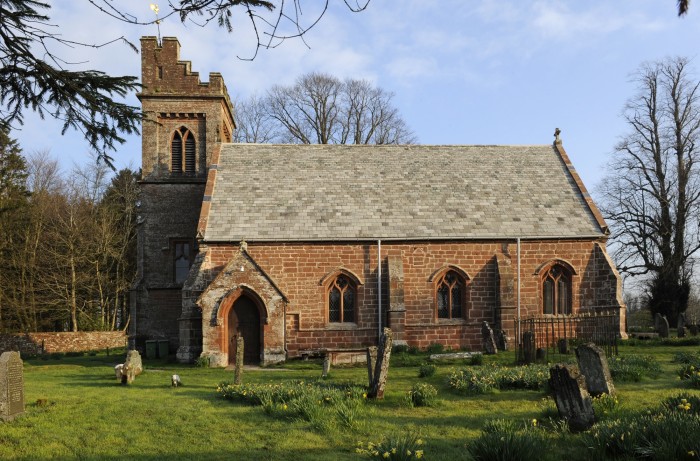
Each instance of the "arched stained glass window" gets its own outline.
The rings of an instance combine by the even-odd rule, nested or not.
[[[463,318],[465,305],[466,293],[466,282],[462,276],[453,270],[449,270],[441,277],[437,280],[436,290],[437,317],[446,319],[455,318]]]
[[[555,264],[545,273],[542,279],[542,292],[543,314],[571,314],[571,274],[569,270],[560,264]]]
[[[356,296],[357,288],[354,282],[350,278],[343,274],[339,274],[330,284],[328,288],[328,321],[334,323],[352,323],[356,321]]]

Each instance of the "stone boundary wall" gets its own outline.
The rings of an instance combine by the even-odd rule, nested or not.
[[[127,338],[123,331],[97,331],[95,332],[39,332],[23,334],[0,334],[0,352],[9,351],[18,351],[23,355],[37,355],[42,353],[55,353],[76,352],[125,347]]]

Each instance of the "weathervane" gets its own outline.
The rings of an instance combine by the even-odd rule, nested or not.
[[[158,18],[159,8],[157,4],[153,3],[150,4],[150,9],[155,13],[156,17],[155,24],[157,25],[158,33],[158,41],[159,45],[161,43],[160,24],[160,19]]]

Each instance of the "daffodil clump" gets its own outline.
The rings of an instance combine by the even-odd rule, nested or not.
[[[585,444],[591,451],[591,458],[650,459],[697,460],[700,450],[700,411],[697,407],[700,403],[700,397],[687,394],[682,394],[664,400],[660,408],[637,414],[626,415],[626,417],[603,420],[595,424],[592,429],[583,435]]]
[[[472,367],[454,371],[449,375],[448,380],[450,386],[461,393],[473,395],[492,392],[498,389],[524,389],[537,390],[544,389],[549,377],[549,370],[547,365],[532,364],[524,366],[510,367],[495,366],[486,368],[478,368]]]
[[[424,457],[424,441],[417,435],[408,431],[408,433],[385,435],[379,442],[368,442],[358,441],[355,452],[373,458],[385,460],[399,460],[404,461],[408,460],[421,459]]]
[[[657,376],[661,368],[659,363],[654,356],[650,355],[630,354],[628,355],[618,356],[608,362],[611,375],[615,382],[640,382],[644,377],[648,377],[652,378]]]
[[[320,381],[309,382],[303,381],[291,381],[275,384],[234,384],[223,382],[217,386],[217,393],[222,397],[228,400],[243,402],[261,407],[265,413],[272,416],[284,418],[299,419],[310,422],[317,429],[324,430],[339,424],[347,428],[355,428],[364,420],[365,404],[367,392],[365,387],[351,383],[345,384],[331,384]]]
[[[467,446],[468,451],[474,460],[502,460],[525,461],[533,460],[541,461],[543,453],[547,452],[547,440],[545,430],[541,428],[539,421],[535,419],[528,421],[520,421],[497,419],[485,422],[481,436]]]
[[[615,413],[618,409],[620,405],[619,399],[617,396],[606,394],[602,394],[593,398],[592,401],[595,415],[599,417],[609,415]]]

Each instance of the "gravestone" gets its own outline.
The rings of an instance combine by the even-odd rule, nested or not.
[[[377,358],[378,348],[375,346],[371,346],[367,348],[367,356],[368,378],[369,386],[371,387],[373,382],[374,376],[374,368],[376,364]]]
[[[568,339],[564,338],[560,338],[557,342],[558,348],[560,354],[569,354],[569,343]]]
[[[535,360],[535,353],[536,355],[535,346],[535,336],[534,332],[530,331],[523,332],[523,342],[522,346],[523,354],[523,362],[527,364],[533,363]]]
[[[669,336],[669,324],[667,319],[665,316],[661,316],[658,314],[660,318],[659,319],[659,326],[657,330],[657,334],[658,333],[660,338],[668,338]]]
[[[24,413],[23,365],[19,352],[13,351],[5,352],[0,355],[0,418],[4,421],[9,421]]]
[[[388,328],[384,328],[383,333],[380,339],[377,354],[376,362],[373,367],[373,378],[370,384],[370,388],[367,396],[371,398],[381,399],[383,398],[386,381],[388,374],[389,364],[393,340],[393,336],[391,330]]]
[[[615,392],[613,381],[610,373],[606,356],[604,351],[593,343],[578,346],[575,351],[580,372],[584,375],[588,392],[591,396],[596,397],[605,394],[613,395]]]
[[[680,338],[685,337],[686,333],[686,320],[685,313],[680,313],[678,317],[677,324],[677,336]]]
[[[236,355],[234,369],[234,384],[241,384],[242,380],[242,375],[244,364],[244,349],[245,345],[243,336],[239,335],[236,340]]]
[[[590,428],[594,422],[594,412],[592,404],[592,400],[586,389],[585,378],[573,367],[561,364],[558,364],[550,369],[550,376],[549,385],[554,397],[560,417],[566,420],[572,433],[586,430]]]
[[[508,351],[508,347],[509,339],[507,335],[506,331],[502,330],[498,329],[500,330],[496,330],[495,335],[496,345],[498,349],[504,351]]]
[[[547,352],[545,348],[537,348],[536,351],[536,361],[541,362],[545,361],[547,356]]]
[[[323,358],[323,363],[322,378],[327,378],[330,371],[331,365],[331,357],[330,353],[326,353]]]
[[[700,331],[700,326],[697,324],[693,324],[688,326],[689,331],[692,336],[697,336]]]
[[[486,354],[492,355],[497,353],[497,349],[493,331],[489,325],[488,322],[484,321],[481,328],[483,349]]]
[[[123,365],[122,372],[122,378],[121,383],[127,385],[125,384],[130,384],[134,381],[135,377],[141,374],[143,370],[143,367],[141,357],[137,350],[131,350],[127,352],[127,357]]]
[[[658,333],[660,328],[662,315],[660,313],[656,313],[654,317],[654,331]]]

